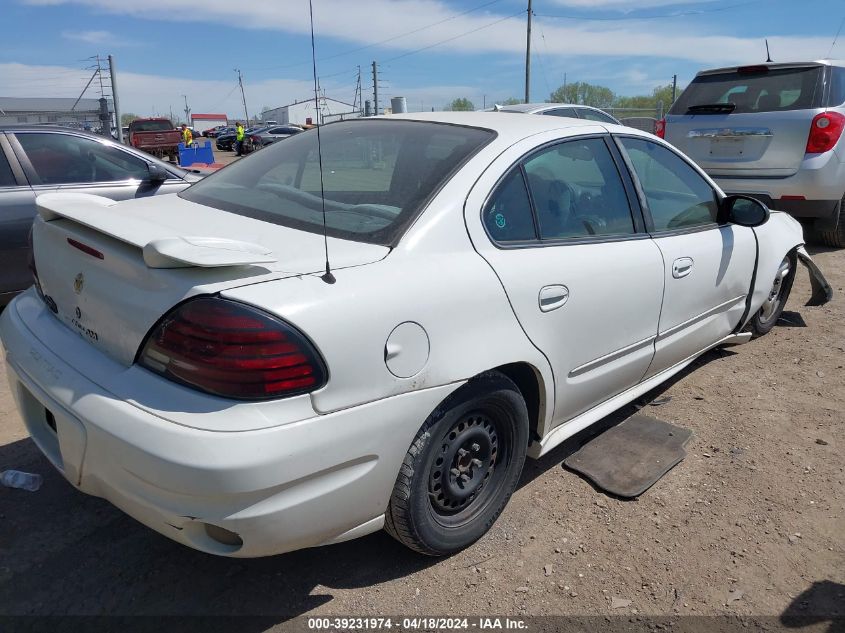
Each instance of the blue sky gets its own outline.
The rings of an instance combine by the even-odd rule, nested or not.
[[[224,112],[233,117],[243,115],[234,68],[242,68],[250,114],[312,96],[308,2],[301,0],[0,0],[4,29],[0,60],[0,96],[77,96],[88,80],[92,54],[116,56],[122,110],[144,114],[181,112],[185,94],[193,112]],[[839,0],[534,0],[531,99],[543,102],[565,79],[602,84],[623,95],[643,94],[677,74],[683,85],[701,68],[765,60],[764,39],[768,37],[774,61],[845,56],[845,27],[831,53],[834,36],[845,18],[845,2]],[[352,102],[360,65],[364,99],[372,98],[371,62],[380,62],[380,102],[385,105],[391,96],[406,96],[410,110],[440,108],[456,97],[468,97],[477,107],[524,94],[525,0],[314,0],[319,82],[328,97]],[[97,83],[85,96],[99,96]]]

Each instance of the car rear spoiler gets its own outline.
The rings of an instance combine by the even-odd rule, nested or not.
[[[150,268],[212,267],[238,266],[277,262],[276,258],[268,248],[252,243],[211,236],[168,235],[166,227],[134,217],[124,216],[117,209],[110,209],[118,202],[99,196],[75,193],[54,193],[40,195],[36,200],[39,215],[46,222],[66,219],[120,241],[141,249],[144,262]]]

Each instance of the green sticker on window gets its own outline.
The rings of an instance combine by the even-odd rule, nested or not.
[[[503,214],[499,213],[498,212],[495,216],[495,221],[498,228],[504,228],[506,224],[506,220]]]

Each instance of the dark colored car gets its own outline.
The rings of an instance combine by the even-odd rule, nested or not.
[[[236,136],[236,132],[234,128],[217,136],[216,141],[216,146],[218,150],[229,151],[234,149],[234,147]],[[245,142],[249,137],[249,135],[264,129],[260,127],[251,127],[244,130],[245,136],[244,135]]]
[[[5,305],[19,292],[31,285],[32,276],[28,266],[30,248],[27,239],[32,220],[36,213],[36,197],[42,193],[58,191],[95,194],[116,200],[122,200],[181,191],[202,177],[199,173],[188,171],[159,160],[146,153],[105,138],[66,128],[37,126],[0,126],[0,306]]]

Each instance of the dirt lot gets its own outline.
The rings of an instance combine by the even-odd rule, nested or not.
[[[694,430],[687,458],[637,501],[623,501],[606,496],[560,464],[585,438],[575,438],[539,462],[528,462],[520,486],[507,509],[485,538],[459,555],[443,560],[418,557],[381,532],[350,543],[258,560],[218,559],[184,548],[147,529],[103,501],[78,493],[51,468],[27,438],[2,376],[0,391],[0,469],[15,468],[44,474],[46,483],[36,494],[0,488],[0,614],[263,615],[269,618],[232,630],[282,628],[288,619],[300,614],[392,615],[580,615],[625,616],[626,621],[652,615],[736,614],[740,623],[776,628],[782,614],[817,616],[813,631],[842,630],[829,617],[845,615],[845,480],[842,431],[845,403],[845,251],[815,251],[815,258],[830,280],[837,297],[828,306],[808,308],[809,284],[801,269],[783,320],[772,333],[745,346],[708,353],[673,381],[647,396],[648,401],[670,396],[662,406],[645,406],[646,413]],[[607,424],[635,410],[629,406]]]

